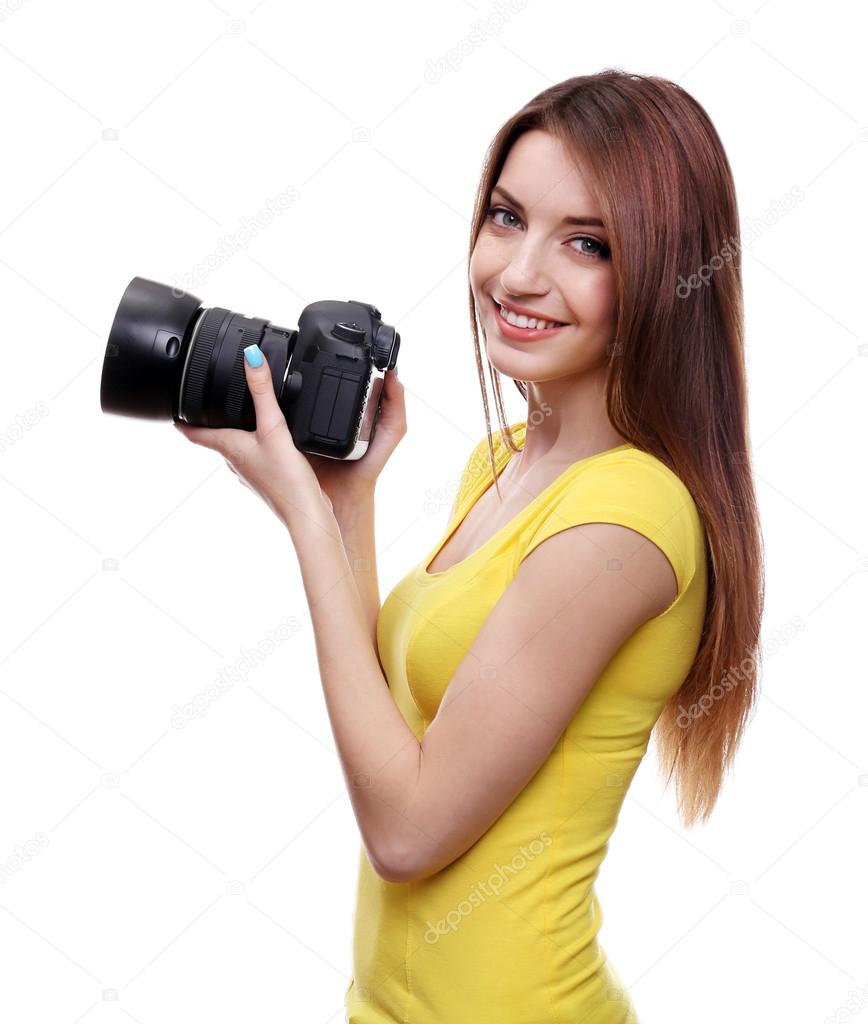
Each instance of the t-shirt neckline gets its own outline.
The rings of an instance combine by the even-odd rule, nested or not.
[[[514,529],[518,521],[525,516],[532,505],[541,502],[578,468],[595,459],[626,449],[635,448],[631,443],[627,442],[590,455],[578,460],[570,465],[491,537],[467,556],[443,570],[430,573],[427,568],[454,534],[484,493],[494,485],[494,479],[491,475],[490,466],[486,458],[486,471],[474,487],[469,490],[438,543],[416,567],[416,577],[425,582],[433,583],[459,571],[475,561],[509,531]],[[500,477],[511,459],[516,453],[507,448],[500,436],[500,450],[496,452],[496,476]],[[512,434],[521,434],[522,442],[526,432],[526,420],[519,420],[511,426]]]

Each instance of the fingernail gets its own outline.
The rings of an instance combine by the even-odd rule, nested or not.
[[[244,349],[244,356],[249,366],[256,368],[262,365],[263,361],[263,355],[261,350],[256,344],[252,344]]]

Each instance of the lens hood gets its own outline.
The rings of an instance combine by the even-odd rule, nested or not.
[[[192,331],[202,304],[198,297],[142,277],[134,277],[128,285],[118,305],[107,343],[101,382],[100,401],[103,412],[152,419],[172,419],[177,417],[181,378]]]

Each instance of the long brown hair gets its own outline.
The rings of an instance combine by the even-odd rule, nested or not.
[[[748,423],[739,224],[731,169],[717,133],[704,108],[675,82],[608,68],[600,73],[570,78],[539,93],[503,125],[488,148],[477,193],[470,239],[471,255],[512,143],[527,130],[542,129],[557,138],[585,169],[608,230],[617,287],[615,336],[608,349],[607,411],[613,427],[633,445],[658,457],[680,477],[692,496],[705,526],[709,589],[704,623],[695,660],[679,691],[668,701],[654,727],[661,770],[668,769],[666,786],[675,772],[678,810],[686,828],[709,818],[755,705],[761,654],[759,637],[764,598],[764,551],[752,475]],[[475,302],[469,287],[470,314],[493,476],[495,461]],[[505,420],[499,374],[487,359],[503,441],[513,453],[519,450]],[[528,383],[513,381],[526,401]]]

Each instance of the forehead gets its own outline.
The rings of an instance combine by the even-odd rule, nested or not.
[[[590,179],[579,160],[570,155],[559,140],[547,132],[535,129],[521,135],[510,150],[496,184],[500,184],[527,209],[532,209],[537,216],[587,215],[600,217],[600,211],[590,188]]]

